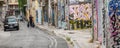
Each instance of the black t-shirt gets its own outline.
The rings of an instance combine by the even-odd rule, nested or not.
[[[29,17],[30,21],[31,22],[32,22],[32,18],[34,17]]]

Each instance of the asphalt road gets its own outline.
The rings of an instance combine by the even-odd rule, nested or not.
[[[25,23],[21,22],[20,25],[20,30],[18,31],[15,30],[13,31],[8,30],[10,31],[6,31],[1,35],[0,36],[4,36],[2,37],[0,37],[0,48],[68,48],[67,42],[63,39],[59,37],[54,35],[50,35],[45,31],[41,30],[37,28],[29,28],[27,27],[27,23]],[[2,29],[1,31],[3,31]]]

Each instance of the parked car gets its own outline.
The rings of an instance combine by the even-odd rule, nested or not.
[[[19,23],[16,17],[17,16],[9,16],[5,18],[4,25],[4,31],[6,31],[8,29],[14,29],[19,30]]]
[[[23,21],[23,17],[20,15],[18,15],[17,18],[19,21]]]

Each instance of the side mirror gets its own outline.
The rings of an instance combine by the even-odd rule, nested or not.
[[[6,20],[1,21],[4,23],[5,23]]]
[[[5,21],[1,21],[4,23],[5,23]]]

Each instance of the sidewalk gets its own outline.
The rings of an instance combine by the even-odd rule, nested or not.
[[[4,32],[3,28],[3,24],[0,20],[0,44],[3,40],[4,42],[4,39],[6,39],[10,36],[10,32]]]
[[[3,24],[1,20],[0,21],[0,32],[3,28]]]
[[[70,48],[94,48],[93,45],[94,47],[93,43],[89,43],[89,42],[91,38],[91,30],[90,29],[82,30],[69,30],[57,29],[51,26],[48,27],[47,25],[37,25],[37,27],[43,30],[45,30],[49,31],[49,34],[55,34],[55,35],[63,38],[66,39],[66,40],[70,45],[71,43]],[[70,38],[70,39],[69,40],[69,38]],[[71,45],[72,45],[72,46],[71,47]]]

